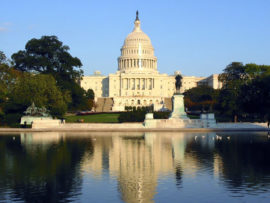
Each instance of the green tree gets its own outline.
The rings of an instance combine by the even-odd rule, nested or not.
[[[258,77],[264,77],[270,75],[270,66],[266,65],[259,65],[252,63],[250,64],[246,64],[245,67],[245,71],[248,76],[248,77],[250,80],[254,79]]]
[[[49,110],[51,115],[56,116],[62,116],[66,112],[67,108],[66,101],[70,100],[69,95],[63,95],[59,88],[56,86],[56,82],[54,78],[50,75],[40,74],[36,75],[30,74],[25,73],[22,77],[20,77],[18,81],[14,86],[10,94],[10,98],[8,107],[5,111],[14,111],[18,110],[22,113],[33,101],[38,107],[45,107]]]
[[[16,53],[12,55],[12,59],[14,60],[15,64],[15,68],[22,71],[32,72],[33,71],[39,73],[48,74],[52,74],[56,79],[58,83],[63,80],[76,81],[80,79],[83,73],[83,72],[80,68],[82,65],[81,61],[76,57],[72,57],[69,52],[69,47],[65,45],[55,36],[44,36],[39,39],[32,39],[28,41],[25,47],[25,50]]]
[[[253,80],[249,83],[244,85],[241,87],[240,98],[240,103],[244,112],[245,112],[261,119],[262,120],[270,120],[270,76],[267,76],[263,77],[259,77]]]
[[[92,89],[88,89],[85,93],[85,95],[87,99],[87,110],[90,110],[94,107],[95,103],[94,99],[95,97],[94,91]]]
[[[242,114],[239,102],[239,98],[240,88],[242,85],[246,83],[249,78],[247,72],[245,71],[245,67],[242,63],[238,62],[234,62],[230,64],[225,68],[223,73],[219,75],[219,79],[223,84],[219,97],[219,109],[221,113],[233,117],[235,122],[237,121],[238,116]]]
[[[253,109],[244,108],[243,103],[243,98],[247,99],[246,100],[245,105],[248,105],[253,93],[256,97],[256,88],[260,88],[258,86],[251,88],[249,84],[253,84],[254,79],[256,82],[258,79],[266,77],[270,75],[270,66],[265,65],[249,64],[244,65],[239,62],[233,62],[227,66],[222,74],[220,74],[219,79],[223,84],[219,97],[218,101],[218,105],[220,113],[224,115],[228,115],[233,117],[236,122],[238,117],[251,111]],[[245,95],[245,91],[249,91],[249,95]],[[260,85],[257,82],[256,85]],[[262,95],[262,98],[266,97]]]
[[[7,62],[7,58],[3,51],[0,51],[0,64],[6,64]]]
[[[185,106],[190,110],[200,110],[213,111],[214,109],[215,104],[216,106],[218,95],[219,95],[219,91],[207,86],[199,86],[188,90],[184,93],[185,97],[184,96],[185,102]]]
[[[6,103],[9,99],[9,93],[11,90],[11,89],[15,83],[20,74],[20,72],[15,70],[11,67],[9,62],[4,53],[0,51],[0,122],[4,120],[5,115],[4,110]]]
[[[11,56],[14,61],[16,69],[22,71],[38,73],[46,74],[50,74],[55,78],[57,86],[59,86],[63,94],[67,94],[66,91],[70,92],[71,97],[72,101],[69,105],[69,109],[73,109],[73,110],[85,107],[86,104],[85,91],[80,87],[79,82],[84,72],[80,69],[82,65],[81,60],[76,57],[71,56],[69,52],[69,47],[65,45],[55,36],[44,36],[39,39],[32,39],[28,41],[23,51],[19,51]]]
[[[88,89],[86,92],[86,96],[88,100],[89,99],[93,100],[95,97],[94,91],[92,89]]]

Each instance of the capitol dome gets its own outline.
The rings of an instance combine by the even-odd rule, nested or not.
[[[141,30],[139,17],[138,16],[138,12],[137,10],[136,17],[134,24],[134,28],[132,32],[127,36],[121,49],[121,55],[118,59],[118,70],[122,72],[129,73],[131,72],[136,73],[146,73],[146,72],[150,73],[157,72],[157,59],[154,55],[154,49],[151,43],[151,41],[149,37]]]

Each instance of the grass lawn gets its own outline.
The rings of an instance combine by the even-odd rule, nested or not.
[[[85,115],[75,115],[65,116],[65,119],[67,123],[75,123],[82,119],[84,120],[84,123],[118,123],[118,119],[119,115],[118,113],[107,114],[105,113],[103,114]]]

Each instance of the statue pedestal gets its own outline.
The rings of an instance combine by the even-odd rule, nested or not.
[[[169,119],[190,119],[187,116],[186,111],[185,113],[184,100],[184,95],[180,94],[175,94],[173,97],[172,105],[173,107],[172,112]]]
[[[146,118],[144,122],[144,124],[145,128],[162,129],[172,129],[191,128],[215,128],[216,126],[216,122],[214,118],[214,114],[201,115],[201,119],[189,119],[185,111],[184,102],[184,95],[183,95],[179,93],[175,93],[173,97],[173,110],[171,114],[169,119],[153,119],[153,114],[146,114]]]
[[[53,118],[49,116],[45,117],[39,116],[24,116],[22,117],[21,118],[20,125],[32,125],[33,122],[37,120],[53,120]]]

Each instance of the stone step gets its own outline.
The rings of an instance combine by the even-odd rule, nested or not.
[[[113,99],[111,98],[98,98],[96,103],[97,107],[96,108],[96,112],[107,112],[112,111],[113,101]]]

